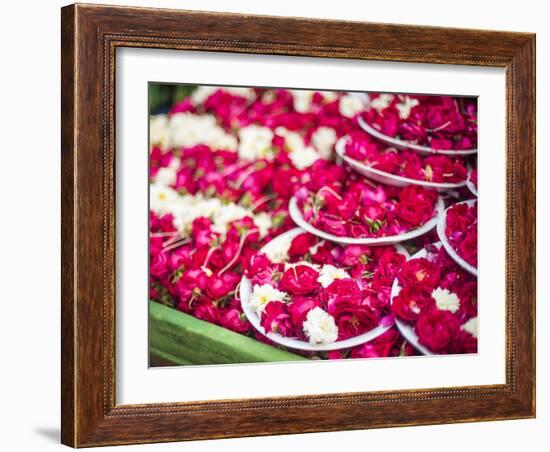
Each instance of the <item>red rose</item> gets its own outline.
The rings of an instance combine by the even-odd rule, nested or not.
[[[438,267],[424,258],[414,258],[416,259],[411,259],[404,264],[398,275],[398,278],[402,286],[409,286],[422,289],[432,289],[436,287],[440,279],[440,271]]]
[[[457,333],[451,344],[449,345],[448,354],[462,354],[477,353],[478,349],[478,342],[477,338],[473,336],[468,332],[460,329]]]
[[[251,325],[247,320],[245,315],[236,308],[232,308],[223,315],[220,320],[220,325],[230,330],[240,333],[246,333],[250,331]]]
[[[334,281],[323,291],[322,296],[327,301],[329,313],[334,312],[338,305],[343,304],[359,305],[361,303],[362,295],[360,288],[355,280],[348,278],[344,279],[338,279]]]
[[[315,307],[319,307],[320,303],[317,297],[312,297],[296,296],[292,298],[292,303],[288,307],[288,311],[291,317],[292,322],[301,330],[303,322],[305,321],[308,312]]]
[[[263,272],[270,267],[270,261],[264,253],[257,251],[248,253],[242,260],[241,263],[243,271],[246,277],[251,278],[259,273]]]
[[[468,215],[468,208],[467,204],[456,204],[447,210],[446,217],[446,233],[447,237],[451,236],[453,232],[458,231],[464,231],[468,226],[472,222]]]
[[[235,272],[228,271],[221,275],[215,274],[210,277],[207,284],[206,289],[207,294],[211,299],[216,300],[221,298],[227,295],[231,292],[235,290],[241,278],[239,274]]]
[[[193,306],[192,314],[197,318],[208,322],[218,324],[220,317],[220,311],[218,307],[214,305],[212,301],[205,297],[203,297],[196,302]]]
[[[432,309],[420,315],[415,326],[415,332],[417,333],[420,343],[435,353],[446,353],[460,329],[460,322],[451,312],[437,309]]]
[[[382,277],[387,278],[393,280],[399,271],[402,267],[406,259],[404,255],[397,252],[395,250],[392,246],[388,248],[384,248],[382,253],[378,259],[377,268],[378,272]]]
[[[399,219],[411,226],[419,226],[425,223],[433,217],[435,205],[438,196],[436,191],[428,190],[417,186],[411,185],[404,188],[399,194],[399,201],[396,207],[396,214]]]
[[[416,202],[418,203],[404,202],[399,202],[396,207],[395,213],[397,218],[411,227],[419,227],[428,221],[433,217],[434,209],[434,204],[423,201]]]
[[[169,272],[168,263],[167,253],[161,251],[152,255],[150,261],[150,274],[155,277],[159,278],[163,278],[167,276]]]
[[[351,358],[375,358],[393,356],[398,354],[403,341],[398,331],[394,328],[391,328],[380,336],[371,341],[361,345],[352,349],[350,355]]]
[[[349,192],[338,202],[337,212],[340,217],[345,220],[349,220],[353,218],[357,212],[359,208],[359,202],[358,197],[353,193]]]
[[[261,316],[261,324],[265,331],[269,333],[270,332],[278,333],[284,336],[295,336],[295,328],[292,322],[285,303],[278,301],[271,301],[266,306],[264,311]]]
[[[317,289],[320,285],[317,279],[319,275],[315,269],[307,265],[297,265],[285,271],[280,282],[280,287],[281,289],[294,295],[305,295],[310,293]]]
[[[463,240],[459,243],[457,253],[467,262],[477,268],[477,256],[478,248],[477,231],[474,230],[467,233]]]
[[[317,237],[309,233],[305,232],[298,235],[292,240],[288,253],[289,257],[301,257],[309,253],[310,248],[317,243]]]
[[[477,282],[469,282],[464,284],[457,288],[456,292],[459,298],[460,302],[460,310],[463,311],[467,319],[478,316],[478,301]]]
[[[378,312],[367,306],[360,305],[358,306],[351,303],[338,302],[332,305],[332,309],[329,309],[329,313],[333,316],[338,327],[338,339],[342,340],[362,334],[374,328],[378,323]]]
[[[435,302],[430,293],[424,290],[410,287],[405,287],[400,292],[393,300],[392,305],[392,309],[396,316],[403,320],[411,322],[416,321],[419,315],[435,306]]]

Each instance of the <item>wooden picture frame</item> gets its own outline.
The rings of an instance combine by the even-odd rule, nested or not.
[[[62,8],[62,436],[62,443],[75,447],[359,429],[396,426],[527,418],[535,417],[535,34],[397,25],[136,8],[77,5]],[[506,383],[501,385],[318,395],[308,396],[119,406],[115,402],[115,104],[115,50],[120,47],[137,47],[372,60],[502,67],[506,70],[507,145],[506,149]]]

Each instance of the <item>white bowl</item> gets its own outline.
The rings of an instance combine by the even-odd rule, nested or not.
[[[360,174],[368,178],[383,184],[400,187],[404,187],[410,185],[416,185],[428,188],[432,188],[440,191],[444,191],[458,188],[465,185],[466,181],[455,183],[442,183],[423,181],[396,175],[372,167],[356,160],[345,154],[345,146],[347,137],[342,137],[337,142],[335,146],[336,154],[355,170]]]
[[[458,203],[454,204],[446,209],[444,213],[440,216],[439,221],[437,225],[437,233],[446,251],[457,264],[467,271],[473,275],[477,277],[478,275],[478,269],[467,262],[461,257],[456,252],[448,241],[445,233],[446,225],[446,216],[449,209],[455,205],[462,204],[466,204],[471,207],[477,200],[468,200]]]
[[[436,204],[434,217],[418,228],[398,235],[372,238],[363,238],[341,237],[334,235],[318,229],[311,225],[304,219],[298,206],[296,198],[292,197],[289,203],[289,213],[294,222],[299,226],[312,234],[329,241],[345,244],[365,245],[374,246],[380,246],[397,244],[420,236],[426,233],[435,227],[438,222],[439,217],[444,213],[444,203],[443,199],[439,197]]]
[[[472,181],[471,180],[471,174],[473,170],[471,167],[468,174],[468,180],[467,178],[466,185],[467,187],[474,196],[478,197],[478,191],[476,187]]]
[[[347,339],[326,344],[312,344],[297,338],[291,338],[283,336],[277,333],[266,333],[260,322],[260,317],[250,306],[250,298],[252,291],[252,282],[243,275],[240,285],[240,300],[243,311],[249,321],[257,331],[271,340],[276,343],[292,349],[310,351],[330,351],[353,347],[370,341],[381,335],[393,326],[393,321],[386,325],[381,325],[363,334]],[[280,240],[286,240],[307,231],[299,228],[295,228],[280,235],[268,243],[261,251],[272,244]],[[399,245],[398,251],[408,257],[406,250]]]
[[[477,153],[477,149],[461,150],[440,150],[425,146],[412,143],[399,139],[388,136],[380,132],[368,124],[366,122],[361,116],[358,116],[358,123],[363,130],[375,138],[399,149],[410,149],[421,154],[426,155],[438,154],[450,156],[467,156]]]
[[[424,355],[434,355],[434,353],[420,343],[417,335],[412,326],[396,317],[394,322],[404,338],[415,348]],[[390,298],[390,303],[393,304],[393,299],[400,293],[401,289],[397,278],[395,278],[392,286]],[[427,253],[424,247],[408,259],[422,258],[426,257]],[[441,243],[439,242],[433,245],[439,248],[441,247]]]

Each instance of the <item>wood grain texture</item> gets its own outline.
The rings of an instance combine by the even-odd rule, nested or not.
[[[72,5],[62,9],[62,414],[62,442],[74,447],[338,430],[534,417],[535,411],[535,36],[531,34],[380,24],[86,5]],[[506,68],[507,129],[506,294],[506,381],[504,385],[203,402],[116,406],[115,401],[115,182],[114,99],[116,52],[117,47],[142,47],[431,63],[493,66]]]

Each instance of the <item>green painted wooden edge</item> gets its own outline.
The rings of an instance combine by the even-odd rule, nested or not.
[[[189,364],[220,364],[292,361],[306,360],[306,358],[263,343],[226,329],[198,319],[175,309],[155,302],[149,302],[149,345],[152,353],[159,354],[180,365]]]

